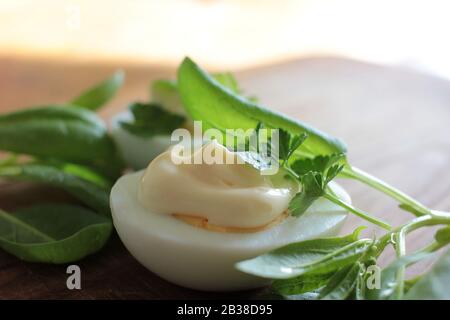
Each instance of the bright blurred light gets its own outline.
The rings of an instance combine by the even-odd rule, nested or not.
[[[170,0],[160,1],[138,0],[125,1],[53,0],[1,0],[0,5],[0,53],[4,55],[40,55],[68,59],[111,60],[128,60],[170,64],[176,64],[184,55],[189,55],[211,67],[222,68],[243,68],[296,57],[315,54],[325,55],[336,54],[375,62],[407,64],[427,70],[450,78],[450,44],[446,41],[450,23],[448,16],[450,2],[443,0],[376,0],[239,0]]]

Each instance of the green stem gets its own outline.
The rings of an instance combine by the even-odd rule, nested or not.
[[[356,208],[351,205],[346,203],[338,198],[332,194],[328,192],[324,192],[324,197],[330,201],[336,204],[353,213],[361,218],[366,220],[387,230],[391,230],[391,226],[387,223],[380,219],[373,217],[367,213],[364,212]]]
[[[397,258],[400,258],[406,254],[406,249],[405,238],[406,240],[405,228],[401,228],[400,232],[396,233],[396,241],[395,246]],[[405,268],[404,266],[403,266],[402,266],[398,268],[396,276],[397,288],[396,286],[395,293],[396,299],[399,300],[402,298],[404,291]]]
[[[390,241],[392,238],[392,236],[402,231],[403,231],[405,235],[415,230],[425,226],[442,225],[450,225],[450,216],[443,216],[441,217],[429,215],[420,216],[405,224],[397,227],[393,229],[384,235],[378,240],[377,245],[378,249],[375,255],[378,257]]]
[[[353,166],[348,165],[344,167],[344,168],[341,174],[342,177],[347,178],[351,178],[357,180],[366,184],[380,191],[393,198],[402,204],[409,205],[419,213],[423,215],[432,214],[431,210],[416,200],[401,191],[381,180]]]

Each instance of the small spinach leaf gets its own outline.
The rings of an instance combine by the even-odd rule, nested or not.
[[[85,208],[69,205],[39,205],[20,210],[12,215],[0,209],[0,247],[12,254],[25,261],[61,264],[76,261],[101,249],[108,239],[112,231],[112,224],[110,220]]]
[[[117,151],[113,141],[108,134],[106,127],[96,114],[88,110],[74,107],[52,106],[46,106],[32,108],[6,114],[0,116],[0,150],[36,156],[46,158],[54,158],[71,162],[101,166],[108,169],[112,164],[119,166],[117,170],[121,169]]]
[[[109,201],[109,188],[105,187],[100,187],[99,185],[74,174],[69,165],[69,171],[63,167],[58,168],[53,165],[42,163],[27,163],[0,167],[0,177],[16,180],[27,181],[42,183],[62,188],[84,203],[88,206],[103,214],[110,214]]]
[[[124,72],[120,70],[114,73],[111,77],[99,84],[89,89],[82,93],[71,101],[72,105],[92,110],[97,110],[109,101],[113,97],[123,84],[124,80]]]
[[[181,126],[186,121],[185,117],[179,115],[165,110],[159,105],[152,103],[147,104],[141,103],[133,103],[129,108],[134,118],[133,122],[121,122],[120,125],[126,130],[135,135],[146,137],[149,137],[157,135],[170,135],[173,131]]]

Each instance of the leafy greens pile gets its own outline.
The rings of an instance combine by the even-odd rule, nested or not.
[[[350,235],[342,237],[310,240],[291,244],[250,260],[240,262],[235,266],[243,272],[275,280],[272,287],[274,292],[283,296],[300,298],[341,299],[383,299],[426,298],[425,291],[430,297],[450,298],[450,289],[443,287],[441,283],[448,283],[450,276],[450,252],[446,253],[429,273],[412,280],[405,280],[405,269],[450,243],[450,213],[432,210],[397,189],[353,166],[348,162],[345,145],[339,140],[304,123],[265,108],[231,90],[209,75],[187,57],[179,67],[177,84],[182,103],[192,119],[202,121],[204,129],[215,128],[224,132],[228,129],[245,129],[260,128],[262,123],[266,127],[280,130],[280,164],[293,178],[298,180],[302,187],[300,192],[292,199],[289,208],[291,215],[300,216],[318,197],[323,197],[368,221],[389,231],[378,239],[359,239],[360,228]],[[387,223],[343,201],[334,195],[327,185],[336,177],[347,178],[359,181],[395,199],[401,208],[413,214],[415,218],[403,225],[393,228]],[[419,228],[438,224],[444,227],[436,232],[434,241],[424,248],[406,255],[406,235]],[[377,259],[388,245],[394,246],[397,254],[396,260],[382,271],[380,288],[366,289],[366,283],[370,276],[369,267],[376,264]]]
[[[41,106],[6,114],[0,116],[0,151],[7,152],[8,156],[0,162],[0,179],[40,183],[63,189],[80,201],[84,205],[62,204],[39,204],[21,209],[11,214],[0,209],[0,247],[12,254],[26,261],[51,263],[65,263],[78,260],[101,249],[107,241],[113,229],[110,216],[109,199],[110,188],[122,172],[124,164],[102,120],[94,112],[111,99],[123,83],[124,74],[120,70],[103,82],[84,92],[67,104]]]

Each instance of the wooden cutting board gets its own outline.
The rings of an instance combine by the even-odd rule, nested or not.
[[[338,58],[312,58],[287,62],[282,64],[254,69],[238,73],[238,77],[247,93],[258,95],[262,103],[305,121],[343,139],[348,144],[351,163],[395,185],[432,208],[450,211],[450,171],[448,167],[450,160],[450,82],[405,69],[379,66]],[[116,299],[215,298],[220,297],[251,298],[259,295],[260,291],[214,294],[189,290],[166,282],[140,266],[124,248],[117,236],[113,236],[104,250],[79,262],[82,272],[82,289],[71,291],[66,288],[66,265],[58,266],[26,263],[0,250],[0,298],[37,298]],[[71,63],[40,60],[28,60],[3,57],[0,61],[0,113],[6,112],[33,105],[67,101],[83,89],[105,77],[119,66],[127,71],[127,83],[117,98],[100,113],[106,119],[132,101],[148,99],[148,84],[152,79],[174,75],[174,67],[120,64],[112,65]],[[379,215],[395,225],[410,219],[409,215],[398,210],[394,202],[356,182],[343,181],[357,206]],[[11,209],[48,199],[67,200],[66,195],[51,188],[25,184],[0,183],[0,208]],[[433,236],[432,230],[428,229],[412,234],[408,242],[408,251],[419,247]],[[362,222],[351,215],[343,231],[347,233]],[[411,272],[421,273],[428,265],[419,264]],[[393,252],[387,252],[381,263],[387,263]],[[369,227],[367,235],[381,232]]]

